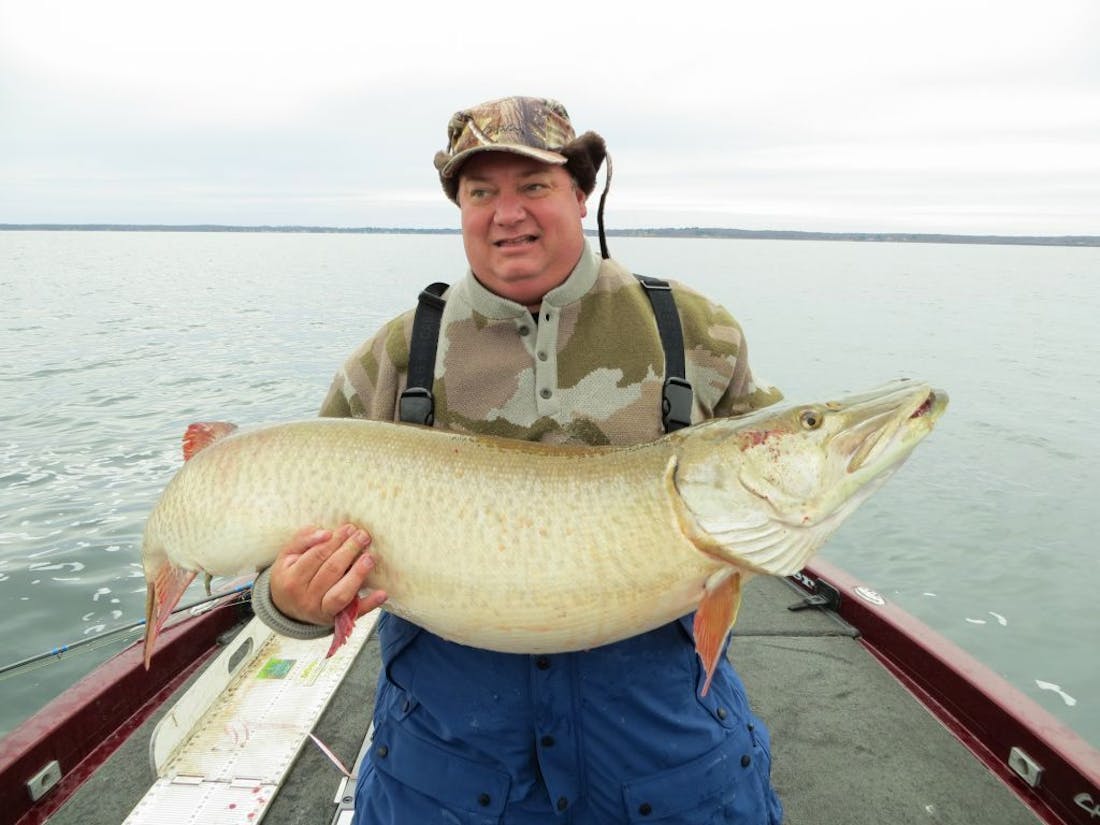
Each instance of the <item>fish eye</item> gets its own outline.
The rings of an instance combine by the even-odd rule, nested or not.
[[[800,422],[803,428],[811,430],[819,428],[823,420],[823,414],[815,409],[804,409],[800,415]]]

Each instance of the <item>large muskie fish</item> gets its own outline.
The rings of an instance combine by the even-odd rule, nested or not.
[[[388,592],[385,608],[451,641],[517,654],[585,650],[647,631],[695,610],[696,647],[710,676],[737,613],[742,583],[755,573],[785,575],[799,571],[837,526],[897,468],[943,413],[948,397],[920,382],[898,381],[873,391],[830,402],[764,410],[738,418],[710,420],[642,445],[623,447],[556,446],[451,433],[413,426],[349,419],[315,419],[232,433],[199,450],[173,478],[149,517],[144,536],[143,562],[148,588],[145,658],[147,668],[156,636],[196,572],[228,576],[269,566],[282,546],[305,524],[334,527],[351,521],[369,530],[376,564],[367,585]]]

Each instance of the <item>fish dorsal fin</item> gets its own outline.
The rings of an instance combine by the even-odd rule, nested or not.
[[[237,425],[229,422],[196,422],[189,425],[183,437],[183,456],[185,461],[190,460],[195,454],[221,438],[231,433],[237,429]]]

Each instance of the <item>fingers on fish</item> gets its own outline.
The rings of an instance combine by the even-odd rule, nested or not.
[[[196,576],[196,571],[189,571],[171,564],[166,560],[160,566],[147,586],[146,622],[144,645],[144,664],[147,671],[149,669],[157,637],[182,596]]]

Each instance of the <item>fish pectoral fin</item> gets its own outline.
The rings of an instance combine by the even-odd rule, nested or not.
[[[735,569],[727,567],[712,575],[705,584],[703,597],[696,611],[694,622],[695,647],[705,669],[706,678],[700,695],[705,696],[715,673],[724,643],[736,619],[741,601],[742,574]]]
[[[352,633],[359,610],[359,597],[355,596],[349,604],[335,616],[333,639],[325,658],[330,657],[345,643]]]
[[[189,425],[183,437],[183,456],[185,461],[189,460],[200,451],[221,438],[233,432],[238,428],[235,424],[228,422],[196,422]]]
[[[144,668],[149,669],[156,638],[182,596],[196,576],[196,571],[190,571],[176,566],[165,560],[157,570],[147,586],[146,622],[144,648]]]

